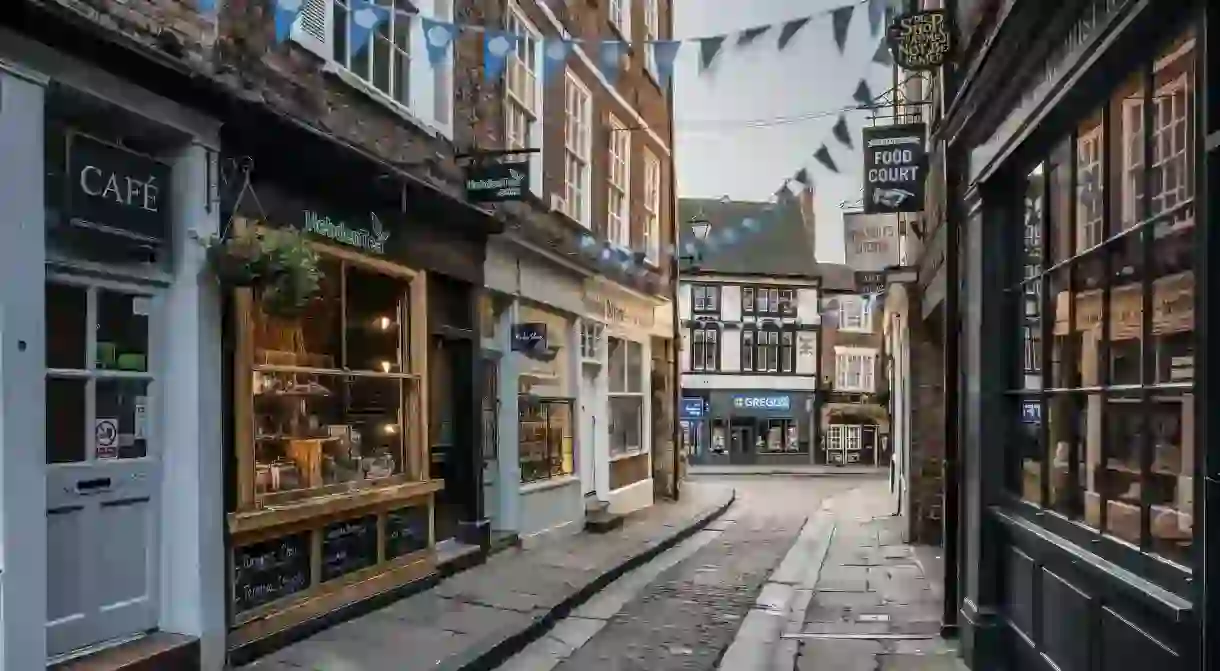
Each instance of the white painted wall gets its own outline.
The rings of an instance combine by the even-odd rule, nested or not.
[[[734,284],[723,284],[721,287],[720,307],[721,311],[721,320],[725,322],[741,322],[741,286]]]
[[[819,293],[817,289],[807,288],[802,288],[797,290],[798,311],[797,316],[798,323],[803,324],[820,324],[821,320],[820,313]]]
[[[813,376],[808,377],[787,375],[783,376],[765,375],[720,375],[714,374],[683,374],[682,379],[683,389],[735,390],[800,391],[817,390],[817,378]]]
[[[683,282],[679,284],[678,292],[679,318],[683,320],[690,319],[692,314],[691,307],[691,287],[689,283]]]
[[[721,372],[740,372],[741,344],[741,330],[736,328],[725,328],[720,331],[721,349]]]
[[[803,331],[797,333],[796,346],[796,374],[816,376],[818,371],[818,332]]]

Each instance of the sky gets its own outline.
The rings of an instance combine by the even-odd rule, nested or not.
[[[808,167],[816,185],[817,230],[816,253],[820,262],[843,262],[842,201],[859,201],[862,194],[860,131],[874,111],[851,111],[846,114],[855,149],[845,148],[830,135],[840,109],[854,104],[851,98],[861,78],[866,78],[875,97],[892,85],[890,69],[871,63],[879,38],[870,38],[867,4],[856,6],[843,55],[837,51],[828,14],[811,20],[782,52],[777,49],[778,25],[746,48],[735,47],[737,30],[785,21],[847,4],[854,0],[673,0],[675,39],[730,34],[709,72],[698,72],[698,45],[684,44],[675,65],[675,151],[679,196],[765,201],[802,166]],[[812,154],[825,142],[841,172],[836,176],[814,160]]]

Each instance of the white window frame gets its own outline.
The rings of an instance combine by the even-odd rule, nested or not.
[[[349,69],[347,54],[340,57],[335,54],[334,36],[337,4],[350,8],[351,0],[303,0],[302,10],[291,27],[290,40],[324,60],[323,70],[334,74],[347,85],[360,91],[412,124],[437,133],[449,139],[453,139],[453,93],[454,71],[453,44],[448,47],[444,62],[434,68],[427,57],[427,46],[420,23],[404,14],[391,12],[387,21],[409,21],[407,45],[402,51],[407,63],[407,94],[397,98],[373,85],[371,78]],[[422,0],[414,5],[424,13],[441,21],[453,20],[453,0]],[[371,51],[378,36],[375,32],[365,49]],[[392,69],[389,80],[394,83],[395,79]]]
[[[618,32],[621,38],[625,41],[631,41],[631,11],[633,0],[609,0],[608,5],[608,17],[610,22]]]
[[[1190,85],[1190,73],[1185,73],[1157,89],[1153,101],[1152,159],[1153,179],[1151,199],[1151,211],[1154,215],[1164,212],[1193,197],[1191,179],[1188,173],[1190,148],[1188,138],[1191,124],[1190,111],[1193,106],[1193,89]],[[1175,183],[1170,186],[1167,168],[1173,168],[1176,175]]]
[[[600,363],[605,345],[605,325],[599,322],[587,320],[582,320],[580,325],[581,347],[581,357],[583,361]]]
[[[637,399],[639,410],[638,445],[627,446],[621,450],[616,450],[614,443],[614,432],[612,427],[609,447],[611,459],[619,459],[644,453],[647,449],[648,443],[647,435],[649,423],[647,404],[645,402],[648,391],[647,381],[649,366],[647,349],[643,343],[624,338],[613,337],[607,338],[607,357],[613,357],[613,347],[609,347],[609,341],[616,340],[622,343],[623,361],[622,369],[623,373],[622,390],[614,391],[614,379],[607,379],[607,394],[612,405],[615,398],[630,398]],[[630,374],[630,350],[633,346],[639,348],[641,366],[638,392],[627,391],[631,386],[629,378]],[[607,364],[608,378],[609,372],[614,370],[614,364],[608,359]],[[610,410],[611,424],[613,424],[613,410]]]
[[[588,87],[569,69],[565,78],[565,104],[563,193],[560,199],[560,211],[587,228],[592,228],[590,199],[592,124],[592,96]]]
[[[631,139],[626,125],[611,113],[609,117],[607,132],[608,169],[607,208],[607,237],[612,244],[627,249],[631,248],[631,201],[630,180],[631,158]]]
[[[844,296],[839,300],[838,330],[848,332],[871,333],[872,302],[860,296]]]
[[[659,0],[642,0],[644,4],[644,42],[653,42],[661,40],[660,33],[660,27]],[[648,45],[645,58],[645,69],[653,79],[659,83],[659,75],[654,50]]]
[[[1104,236],[1104,221],[1102,199],[1106,196],[1101,192],[1103,181],[1101,172],[1104,168],[1103,158],[1105,150],[1103,140],[1103,128],[1101,124],[1077,138],[1077,175],[1083,175],[1091,170],[1096,171],[1099,181],[1094,188],[1100,195],[1093,207],[1087,207],[1079,193],[1077,199],[1077,252],[1089,249],[1101,243]]]
[[[872,348],[859,348],[835,346],[835,390],[840,391],[863,393],[875,393],[875,374],[877,351]]]
[[[643,229],[643,245],[646,261],[658,266],[660,262],[661,236],[661,194],[662,172],[660,159],[651,149],[645,148],[643,152],[643,210],[644,214]]]
[[[505,149],[533,148],[539,150],[530,154],[531,190],[540,199],[543,195],[544,118],[545,92],[541,69],[544,61],[543,46],[543,35],[529,19],[516,1],[509,4],[505,25],[508,31],[520,35],[517,48],[510,52],[505,65],[504,105],[505,121]],[[526,126],[528,132],[518,132],[518,126]],[[531,58],[532,64],[523,59],[523,55]]]

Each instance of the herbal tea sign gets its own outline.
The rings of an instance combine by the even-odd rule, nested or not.
[[[923,207],[927,158],[924,144],[925,124],[920,123],[863,128],[864,166],[864,191],[863,210],[865,214],[883,214],[920,212]]]
[[[898,16],[887,32],[887,40],[896,63],[902,68],[909,71],[927,71],[936,69],[944,65],[952,51],[952,30],[945,10],[937,9],[914,12]]]
[[[529,181],[529,160],[490,163],[477,163],[468,167],[466,175],[466,191],[469,201],[477,203],[519,201],[530,188]]]

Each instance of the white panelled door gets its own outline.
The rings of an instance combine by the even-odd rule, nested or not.
[[[46,288],[46,456],[48,548],[47,587],[47,645],[49,657],[153,629],[157,623],[157,497],[160,475],[156,433],[151,420],[157,391],[152,355],[152,327],[160,300],[147,288],[62,276],[50,276]]]
[[[599,420],[596,410],[598,366],[586,365],[582,367],[581,389],[579,393],[580,407],[579,468],[582,492],[586,497],[596,494],[595,460],[597,433]]]

